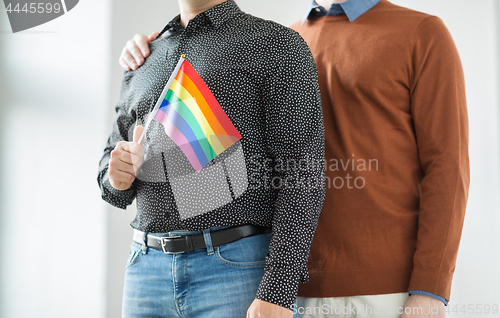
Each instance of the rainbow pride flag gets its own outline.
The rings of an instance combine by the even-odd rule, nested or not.
[[[146,130],[152,118],[163,125],[166,133],[181,149],[195,170],[199,172],[210,161],[227,149],[236,142],[242,138],[208,87],[190,63],[183,56],[179,61],[161,95],[152,113],[144,131]]]

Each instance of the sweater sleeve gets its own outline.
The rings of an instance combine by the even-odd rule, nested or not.
[[[111,153],[114,149],[117,143],[121,141],[130,141],[136,118],[136,113],[130,109],[131,94],[133,93],[129,85],[133,72],[125,72],[121,88],[120,99],[115,107],[116,113],[116,117],[113,123],[112,131],[108,139],[101,159],[99,164],[99,168],[97,180],[101,191],[101,195],[104,200],[114,206],[123,209],[132,203],[136,195],[136,180],[129,189],[121,191],[113,188],[109,181],[108,172],[110,157]]]
[[[439,18],[431,16],[422,21],[417,29],[411,59],[413,74],[411,85],[411,108],[421,166],[424,175],[422,179],[416,251],[414,255],[414,266],[408,290],[420,290],[444,297],[449,301],[452,280],[461,236],[469,188],[468,127],[464,77],[460,59],[452,37],[443,23]]]
[[[277,63],[274,76],[270,76],[269,99],[266,112],[266,131],[267,147],[274,160],[274,169],[273,183],[279,179],[272,223],[272,235],[263,279],[259,287],[256,298],[288,308],[292,306],[295,300],[299,284],[308,282],[307,263],[310,247],[325,196],[324,171],[324,128],[316,65],[307,45],[297,33],[292,31],[290,41],[286,41],[276,53]]]

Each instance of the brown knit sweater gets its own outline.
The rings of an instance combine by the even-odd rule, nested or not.
[[[426,291],[449,299],[452,279],[461,235],[469,187],[468,124],[463,71],[458,53],[450,33],[439,18],[397,6],[383,0],[352,23],[345,15],[310,18],[302,27],[300,21],[292,26],[309,44],[318,66],[326,132],[327,194],[309,258],[310,282],[299,287],[299,297],[330,297],[404,292],[410,289]]]

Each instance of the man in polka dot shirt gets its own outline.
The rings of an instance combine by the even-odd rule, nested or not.
[[[116,106],[117,116],[100,165],[98,180],[104,200],[124,210],[136,198],[138,213],[131,225],[135,230],[126,271],[123,302],[123,317],[237,317],[264,318],[291,317],[299,284],[308,281],[307,258],[324,197],[324,128],[316,66],[308,46],[297,32],[273,22],[254,17],[241,11],[233,0],[179,0],[181,15],[169,22],[162,32],[149,42],[149,55],[142,68],[125,71],[120,100]],[[147,118],[182,55],[207,86],[242,138],[212,160],[199,173],[195,171],[182,151],[165,132],[163,125],[154,120],[146,128],[144,141],[139,143]],[[168,117],[180,119],[171,125],[182,125],[193,111],[193,104],[179,102],[168,111]],[[206,115],[195,111],[191,117]],[[188,94],[176,90],[173,94]]]
[[[292,25],[309,45],[317,63],[322,96],[326,135],[326,160],[327,194],[309,260],[310,281],[299,288],[296,312],[301,317],[357,317],[410,318],[445,317],[445,306],[448,302],[464,218],[469,186],[468,131],[464,78],[459,56],[451,35],[439,18],[392,4],[385,0],[317,0],[312,2],[304,18]],[[138,35],[128,43],[120,58],[120,64],[126,69],[137,69],[148,55],[148,44],[153,36]]]

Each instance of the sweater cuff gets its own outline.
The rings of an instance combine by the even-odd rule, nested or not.
[[[410,296],[413,294],[417,295],[421,295],[430,297],[434,298],[443,302],[445,306],[448,306],[448,301],[444,298],[440,296],[425,291],[417,290],[409,290],[408,292]]]
[[[280,269],[269,270],[265,272],[257,292],[256,297],[258,299],[284,307],[293,310],[293,306],[295,302],[300,278],[298,274],[290,268]]]
[[[439,296],[443,298],[447,301],[449,301],[451,290],[451,286],[453,275],[453,271],[445,271],[437,269],[428,269],[414,268],[412,274],[408,290],[414,290],[425,291],[432,294]]]

